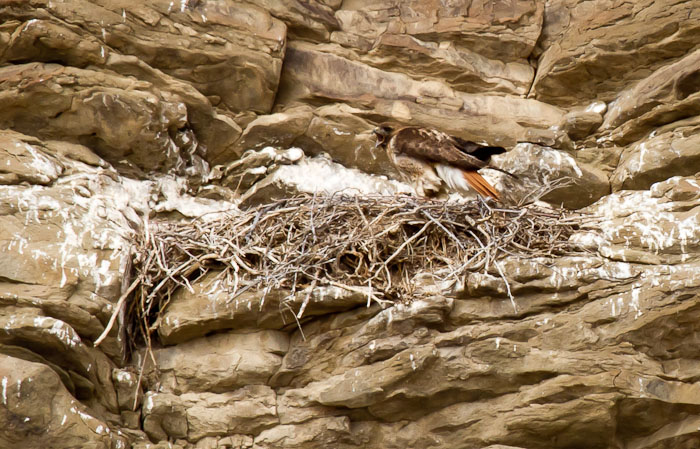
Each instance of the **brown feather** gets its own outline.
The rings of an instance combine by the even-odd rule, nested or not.
[[[474,171],[467,171],[463,171],[463,175],[468,184],[478,193],[484,197],[489,196],[497,200],[500,200],[500,195],[496,189],[481,176],[478,172]]]
[[[377,137],[377,145],[385,148],[391,161],[405,180],[411,183],[420,195],[433,195],[439,193],[444,182],[453,189],[460,191],[466,187],[457,187],[443,178],[435,169],[439,164],[460,170],[465,181],[474,190],[483,197],[491,197],[499,201],[500,195],[476,170],[488,167],[492,155],[504,153],[505,149],[501,147],[482,145],[456,137],[434,129],[402,126],[386,123],[375,128],[374,132]],[[454,176],[460,176],[458,171]]]
[[[405,127],[394,131],[392,137],[396,142],[395,148],[400,152],[408,156],[424,159],[433,162],[443,163],[467,170],[484,168],[488,166],[489,152],[481,154],[484,150],[493,149],[494,155],[506,150],[499,147],[488,147],[456,138],[440,131],[425,128]]]

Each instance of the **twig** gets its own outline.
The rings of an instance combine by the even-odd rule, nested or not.
[[[111,330],[115,322],[118,315],[126,300],[133,290],[140,284],[143,279],[144,275],[139,275],[130,285],[127,289],[122,295],[119,299],[110,318],[107,325],[101,335],[96,339],[94,343],[94,347],[98,347],[101,343],[107,336]]]

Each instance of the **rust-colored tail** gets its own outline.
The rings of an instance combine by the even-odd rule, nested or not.
[[[489,196],[497,200],[500,200],[500,196],[499,192],[482,177],[478,172],[474,171],[468,171],[464,170],[463,173],[464,178],[467,182],[471,188],[484,197]]]

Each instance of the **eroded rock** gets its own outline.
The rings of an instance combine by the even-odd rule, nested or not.
[[[573,209],[589,205],[610,192],[610,186],[607,175],[602,170],[575,160],[576,153],[558,150],[527,143],[516,146],[513,150],[494,158],[496,165],[516,175],[518,180],[503,175],[499,177],[500,189],[514,203],[530,202],[540,199],[549,203]]]
[[[114,447],[127,447],[127,439],[116,429],[94,416],[91,411],[74,399],[64,387],[56,373],[44,364],[30,362],[0,354],[0,421],[1,426],[0,439],[4,445],[20,445],[27,448],[55,447],[92,447],[98,449],[110,449]]]
[[[662,129],[652,135],[626,147],[623,151],[618,165],[611,177],[611,184],[613,191],[628,189],[640,190],[649,188],[653,183],[665,180],[676,175],[684,176],[693,175],[700,171],[700,156],[699,152],[700,136],[700,124],[689,123],[685,127],[678,121],[674,129],[666,131]]]
[[[219,394],[209,393],[189,393],[179,396],[167,393],[147,393],[144,408],[144,429],[149,436],[157,441],[171,438],[184,438],[193,443],[205,437],[241,434],[255,435],[278,423],[275,413],[275,392],[268,387],[251,385],[240,389]]]
[[[166,344],[180,343],[221,329],[287,329],[297,326],[295,315],[299,319],[353,308],[367,303],[367,294],[355,291],[348,291],[338,287],[319,287],[311,291],[300,291],[293,294],[285,289],[272,289],[260,291],[250,290],[242,291],[235,295],[228,292],[219,278],[219,273],[212,272],[193,285],[194,293],[179,290],[162,316],[158,329],[161,340]]]
[[[568,106],[586,104],[594,100],[611,101],[622,91],[635,82],[644,78],[652,71],[685,54],[696,47],[699,41],[697,10],[692,2],[684,1],[668,3],[661,3],[650,0],[631,3],[621,3],[608,0],[585,1],[571,0],[556,0],[547,4],[544,16],[538,68],[531,92],[534,97],[546,102]]]
[[[619,144],[629,143],[663,125],[700,114],[700,49],[689,54],[675,63],[664,66],[638,83],[632,88],[622,92],[616,100],[606,115],[603,129],[611,130],[612,138]]]
[[[525,135],[526,130],[531,127],[545,129],[558,123],[564,115],[559,108],[537,101],[511,97],[490,96],[464,93],[456,91],[440,81],[419,82],[401,73],[380,70],[331,53],[327,53],[310,44],[297,43],[289,46],[281,79],[277,101],[283,105],[304,101],[313,103],[322,100],[327,103],[343,102],[355,107],[367,110],[366,114],[378,117],[377,121],[390,120],[439,128],[469,140],[486,141],[493,144],[511,146]]]
[[[249,333],[233,333],[213,335],[175,346],[154,351],[158,372],[157,379],[161,386],[161,390],[182,394],[190,391],[219,393],[254,384],[267,384],[269,379],[279,368],[282,362],[282,357],[288,349],[289,339],[287,334],[277,331],[268,330]],[[207,370],[202,370],[201,366],[206,366]]]
[[[104,159],[114,162],[127,158],[142,168],[149,170],[158,168],[167,169],[184,163],[185,151],[175,143],[174,137],[187,123],[187,109],[180,99],[166,92],[161,92],[149,83],[109,73],[50,64],[29,63],[0,68],[0,100],[5,105],[0,113],[0,125],[31,135],[45,139],[62,139],[89,146]]]
[[[695,2],[532,0],[452,2],[339,0],[226,2],[221,0],[144,2],[31,0],[0,4],[0,216],[0,446],[166,449],[486,447],[492,449],[536,447],[643,448],[700,447],[698,379],[698,178],[698,23]],[[375,153],[371,128],[385,120],[437,128],[458,136],[513,149],[495,162],[521,177],[517,182],[484,169],[483,174],[515,202],[567,177],[573,181],[543,197],[550,202],[584,210],[586,221],[571,239],[588,253],[542,255],[524,260],[506,256],[455,282],[439,281],[440,273],[426,273],[413,279],[428,299],[384,308],[367,303],[367,291],[327,287],[292,293],[272,285],[231,297],[213,271],[175,294],[157,324],[164,347],[152,347],[158,367],[139,381],[138,368],[151,357],[147,351],[122,367],[125,343],[121,318],[99,348],[93,347],[128,283],[129,241],[147,218],[179,220],[240,213],[234,205],[244,191],[242,207],[301,192],[411,193],[411,188],[375,175],[395,176],[383,152]],[[212,174],[208,163],[221,164]]]

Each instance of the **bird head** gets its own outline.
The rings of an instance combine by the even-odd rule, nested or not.
[[[376,141],[375,148],[386,145],[394,130],[392,126],[385,124],[381,124],[372,131],[376,137]]]

